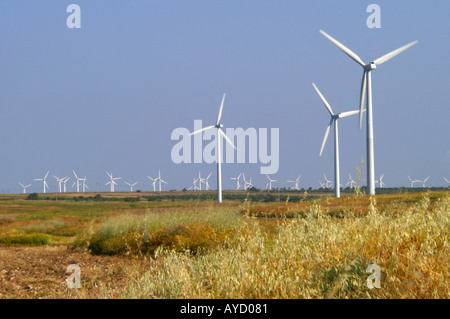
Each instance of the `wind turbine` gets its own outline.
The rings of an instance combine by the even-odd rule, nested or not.
[[[23,193],[25,194],[26,193],[26,189],[32,185],[32,184],[27,185],[23,185],[20,181],[19,183],[23,188]]]
[[[235,180],[237,184],[237,190],[241,189],[240,188],[240,184],[239,180],[242,174],[241,172],[237,177],[233,177],[229,179],[234,180]]]
[[[198,190],[200,190],[201,192],[202,188],[202,183],[205,183],[206,185],[205,179],[201,177],[201,172],[199,171],[198,179],[197,177],[195,180],[196,183],[198,181],[199,183]]]
[[[417,180],[417,182],[422,183],[422,188],[425,188],[425,183],[428,179],[430,176],[428,176],[425,180],[421,181],[422,180]]]
[[[58,176],[53,175],[53,176],[56,180],[58,183],[59,192],[61,193],[62,191],[62,189],[61,185],[67,177],[61,178],[56,177]]]
[[[206,179],[204,179],[205,186],[206,190],[210,190],[209,179],[211,176],[212,172],[210,172],[210,173]]]
[[[295,190],[299,190],[299,182],[301,175],[299,175],[296,180],[292,181],[287,180],[289,181],[286,182],[290,183],[294,183],[294,187],[291,187],[295,189]]]
[[[382,188],[385,186],[385,185],[382,180],[384,176],[384,174],[381,174],[379,180],[375,181],[375,183],[379,183],[379,187]]]
[[[64,186],[64,193],[66,193],[66,183],[70,178],[71,177],[66,177],[63,182]]]
[[[156,178],[154,178],[147,176],[147,178],[149,178],[152,182],[153,190],[155,193],[156,189],[156,180],[157,182]]]
[[[157,172],[159,173],[157,178],[154,179],[155,182],[159,182],[159,192],[161,192],[161,183],[169,184],[167,182],[161,179],[161,177],[160,170]]]
[[[46,186],[48,190],[49,187],[47,183],[46,184],[46,179],[49,173],[49,171],[48,171],[43,179],[42,178],[40,179],[33,179],[36,181],[43,181],[44,194],[45,192],[46,194]]]
[[[352,179],[351,174],[349,174],[349,179],[346,185],[346,186],[350,184],[350,188],[354,188],[354,184],[356,186],[357,183]]]
[[[414,187],[414,183],[420,182],[422,181],[416,180],[412,180],[408,175],[408,179],[410,180],[410,187],[413,188]]]
[[[83,186],[83,192],[85,192],[86,188],[89,189],[89,188],[86,184],[86,179],[87,181],[86,175],[83,179],[79,179],[83,181],[82,188]]]
[[[266,175],[268,179],[268,184],[267,182],[266,187],[269,186],[269,190],[273,189],[272,188],[272,182],[276,182],[278,180],[273,180],[269,177],[270,176],[266,174]]]
[[[371,195],[375,194],[375,180],[374,157],[373,134],[372,100],[372,92],[371,71],[375,70],[377,66],[389,60],[417,43],[417,40],[401,47],[367,64],[364,63],[358,55],[329,35],[322,30],[319,32],[327,38],[345,53],[356,62],[362,66],[364,71],[363,74],[361,86],[360,103],[360,119],[359,123],[360,125],[360,130],[362,126],[362,114],[364,106],[364,98],[366,98],[367,104],[367,123],[366,128],[367,142],[366,146],[367,150],[367,184],[368,194]]]
[[[217,128],[216,139],[217,147],[216,151],[217,155],[217,199],[219,203],[222,203],[222,185],[221,162],[222,158],[221,151],[221,137],[224,137],[227,142],[235,149],[236,148],[231,141],[226,135],[221,128],[224,126],[220,123],[225,97],[225,92],[224,94],[221,103],[217,120],[215,125],[208,126],[194,132],[190,133],[190,136],[210,129]]]
[[[249,181],[246,181],[245,176],[245,175],[246,174],[242,173],[244,184],[244,190],[248,190],[246,189],[254,187],[253,186],[252,182],[252,178],[251,177]]]
[[[124,183],[127,184],[129,187],[130,185],[130,192],[133,192],[133,187],[137,184],[139,183],[137,182],[136,182],[132,184],[131,184],[127,182]]]
[[[328,180],[325,174],[324,173],[325,185],[326,188],[330,188],[332,184],[332,181]]]
[[[322,101],[324,105],[330,114],[331,118],[330,122],[326,129],[319,156],[321,156],[326,142],[332,125],[334,121],[334,161],[335,183],[335,197],[338,198],[340,197],[340,180],[339,157],[339,150],[338,127],[338,119],[343,118],[359,113],[361,111],[357,110],[351,111],[334,114],[329,104],[314,83],[312,83],[315,89]]]
[[[79,192],[79,189],[80,183],[78,183],[84,179],[78,177],[74,170],[73,169],[73,173],[75,177],[75,180],[72,186],[72,189],[76,183],[77,188],[77,192]]]
[[[320,188],[324,189],[326,187],[325,183],[322,183],[320,179],[319,182]]]
[[[120,177],[116,177],[114,178],[111,173],[106,172],[109,177],[110,177],[110,181],[105,184],[106,185],[110,184],[110,188],[111,192],[114,192],[114,185],[119,185],[114,181],[122,178]]]
[[[190,187],[186,190],[192,190],[190,189],[194,190],[197,190],[198,188],[196,185],[197,180],[195,177],[193,180],[193,186]]]

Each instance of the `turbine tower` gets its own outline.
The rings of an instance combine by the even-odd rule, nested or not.
[[[321,156],[326,142],[332,125],[334,121],[334,161],[335,183],[335,197],[338,198],[340,197],[340,181],[339,158],[339,150],[338,127],[338,119],[343,118],[359,113],[361,111],[357,110],[351,111],[334,114],[329,104],[314,83],[312,83],[314,88],[318,94],[322,101],[324,105],[330,114],[331,118],[330,122],[325,132],[325,135],[322,144],[319,156]]]
[[[31,186],[31,184],[27,185],[23,185],[20,181],[19,183],[23,188],[23,193],[25,194],[26,193],[26,189]]]
[[[106,185],[110,184],[110,191],[113,192],[114,192],[114,185],[119,185],[114,181],[122,178],[120,177],[118,177],[114,178],[111,173],[106,172],[109,177],[110,177],[110,181],[105,184]]]
[[[67,177],[63,180],[64,188],[64,193],[66,193],[66,183],[70,178],[71,177]]]
[[[362,114],[364,106],[364,98],[367,102],[367,117],[366,134],[367,142],[366,146],[367,150],[367,184],[368,194],[371,195],[375,194],[375,180],[374,157],[373,134],[372,98],[372,90],[371,71],[375,70],[377,66],[378,66],[394,57],[417,43],[417,40],[401,47],[367,64],[364,63],[358,55],[329,35],[320,29],[320,33],[330,40],[334,44],[356,62],[362,66],[364,71],[363,74],[361,86],[360,103],[360,119],[359,124],[361,130],[362,124]]]
[[[46,179],[49,173],[49,171],[48,171],[45,176],[44,178],[38,179],[33,179],[36,181],[43,181],[43,185],[44,193],[46,193],[46,188],[48,189],[49,187],[47,183],[46,184]]]
[[[222,130],[223,125],[224,124],[220,123],[225,98],[225,94],[224,92],[220,107],[218,117],[215,125],[208,126],[196,131],[189,134],[190,136],[210,129],[217,128],[216,138],[217,148],[216,147],[217,159],[217,199],[219,203],[222,203],[222,186],[221,163],[222,158],[221,151],[221,137],[224,137],[227,142],[235,149],[236,148],[231,141]]]
[[[292,181],[287,180],[289,181],[286,182],[290,183],[294,183],[294,187],[290,187],[293,188],[296,190],[299,190],[299,182],[301,175],[299,175],[296,180]]]

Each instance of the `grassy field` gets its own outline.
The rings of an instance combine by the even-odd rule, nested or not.
[[[171,201],[126,200],[130,193],[114,194],[119,198],[110,201],[78,200],[72,195],[56,200],[26,200],[24,195],[0,196],[0,298],[320,298],[450,298],[450,259],[449,255],[450,221],[450,191],[429,192],[361,196],[351,195],[338,199],[327,196],[314,197],[305,195],[293,202],[287,196],[285,201],[269,202],[227,201],[220,205],[212,201],[188,200]],[[68,289],[65,280],[68,276],[66,269],[69,264],[79,264],[81,271],[81,289]],[[381,271],[381,288],[370,289],[367,285],[367,266],[377,264]]]

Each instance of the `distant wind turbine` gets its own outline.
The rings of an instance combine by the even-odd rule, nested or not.
[[[132,184],[131,184],[127,182],[124,183],[127,184],[129,187],[130,185],[130,192],[133,192],[133,187],[139,183],[137,182],[136,182]]]
[[[346,186],[350,184],[350,188],[354,188],[354,184],[356,186],[357,183],[352,179],[351,174],[349,174],[349,179],[346,185]]]
[[[106,172],[109,177],[110,177],[110,181],[105,184],[106,185],[110,184],[110,191],[113,192],[114,192],[114,185],[118,185],[115,181],[119,179],[121,179],[121,177],[115,177],[115,178],[108,172]]]
[[[158,176],[155,180],[154,178],[155,182],[159,182],[159,192],[161,192],[161,183],[169,184],[167,182],[161,179],[160,169],[158,172]]]
[[[241,172],[237,177],[233,177],[229,179],[234,180],[235,180],[237,185],[236,186],[237,188],[235,189],[239,190],[240,188],[240,182],[239,180],[242,174]]]
[[[277,181],[278,180],[273,180],[269,177],[270,176],[266,174],[266,175],[268,179],[268,184],[267,182],[266,187],[269,186],[269,190],[273,189],[272,188],[272,183]]]
[[[73,173],[75,177],[75,180],[73,184],[72,185],[72,189],[75,185],[76,183],[77,191],[78,193],[79,191],[80,181],[84,180],[83,179],[78,177],[74,170],[73,169]]]
[[[49,187],[46,181],[46,179],[49,173],[49,171],[48,171],[45,176],[44,178],[36,179],[33,180],[38,181],[43,181],[43,185],[44,193],[46,193],[46,188],[48,189]]]
[[[66,177],[63,182],[64,186],[64,193],[66,193],[66,183],[70,178],[71,177]]]
[[[385,185],[383,181],[382,180],[384,176],[384,174],[381,174],[379,180],[375,181],[375,185],[376,184],[378,183],[380,188],[383,188]]]
[[[156,178],[153,178],[148,176],[146,177],[152,181],[153,190],[155,193],[156,189]]]
[[[301,175],[299,175],[296,180],[289,180],[286,182],[290,183],[294,183],[294,187],[292,187],[293,189],[298,190],[299,190],[299,182]]]
[[[416,180],[412,180],[408,175],[408,179],[410,180],[410,187],[413,188],[414,187],[414,183],[417,183],[422,181]]]
[[[60,193],[62,192],[62,188],[61,186],[64,181],[67,177],[61,178],[56,177],[58,176],[53,175],[53,176],[56,180],[58,183],[58,188]]]
[[[227,142],[235,149],[237,149],[231,141],[222,130],[223,125],[224,124],[220,123],[225,97],[225,93],[224,93],[220,107],[218,117],[215,125],[208,126],[194,132],[190,133],[190,136],[196,134],[201,133],[201,132],[215,128],[217,129],[216,140],[217,146],[216,150],[217,158],[217,199],[219,203],[222,203],[222,185],[221,162],[222,158],[221,151],[222,151],[221,146],[221,137],[224,137]]]
[[[32,185],[32,184],[27,185],[23,185],[20,181],[19,183],[23,188],[23,193],[25,194],[26,193],[26,189]]]

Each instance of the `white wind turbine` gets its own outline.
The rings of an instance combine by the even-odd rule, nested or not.
[[[210,174],[206,177],[208,178],[204,179],[205,187],[206,190],[210,190],[209,179],[211,177],[212,173],[211,171]]]
[[[414,183],[417,183],[422,181],[416,180],[412,180],[408,175],[408,179],[410,180],[410,187],[413,188],[414,187]]]
[[[197,180],[195,177],[193,180],[193,185],[186,190],[191,190],[191,189],[195,191],[196,190],[198,190],[198,188],[196,184]]]
[[[430,176],[427,177],[427,178],[422,181],[423,180],[417,180],[417,182],[422,183],[422,188],[425,188],[425,183],[428,179]]]
[[[75,180],[73,184],[72,185],[72,189],[75,185],[76,183],[77,188],[77,192],[79,192],[80,181],[83,181],[83,179],[78,177],[74,170],[73,169],[73,173],[75,177]]]
[[[346,185],[346,186],[350,184],[350,188],[354,188],[355,187],[357,183],[352,179],[351,174],[349,174],[349,179]]]
[[[157,182],[156,178],[153,178],[148,176],[146,177],[152,181],[153,190],[155,193],[156,189],[156,182]]]
[[[378,183],[380,188],[383,188],[385,185],[383,181],[382,180],[384,176],[384,174],[381,174],[379,180],[375,181],[376,185]]]
[[[326,183],[323,183],[320,179],[319,182],[320,188],[324,189],[326,187]]]
[[[332,181],[328,180],[325,174],[324,175],[325,183],[324,183],[326,188],[330,188],[332,185]]]
[[[36,181],[43,181],[44,194],[45,192],[46,194],[46,188],[48,189],[49,187],[47,183],[46,184],[46,179],[49,173],[49,171],[48,171],[45,176],[44,178],[38,179],[33,179]]]
[[[114,192],[114,185],[118,185],[115,181],[119,179],[121,179],[121,177],[116,177],[114,178],[111,173],[106,172],[109,177],[110,177],[110,181],[105,184],[106,185],[110,184],[110,191],[113,192]]]
[[[194,181],[199,183],[199,186],[197,187],[199,191],[200,190],[201,192],[202,188],[202,183],[205,183],[206,185],[205,179],[201,177],[201,173],[199,170],[199,173],[198,178],[194,179],[196,180]]]
[[[292,181],[289,180],[286,182],[290,183],[294,183],[294,187],[290,187],[296,190],[299,190],[299,182],[301,175],[299,175],[296,180]]]
[[[326,129],[319,156],[321,156],[326,142],[331,128],[334,121],[334,161],[335,183],[335,197],[338,198],[340,197],[340,180],[339,157],[339,149],[338,126],[338,119],[343,118],[359,113],[361,111],[357,110],[351,111],[334,114],[329,104],[314,83],[312,83],[314,88],[318,94],[322,101],[324,105],[330,114],[331,118],[330,122]]]
[[[63,181],[64,187],[64,193],[66,193],[66,185],[67,181],[71,178],[70,177],[66,177]]]
[[[82,179],[79,180],[82,180],[83,184],[82,183],[83,192],[85,192],[87,187],[88,190],[89,188],[86,184],[87,179],[86,176]]]
[[[273,189],[272,188],[272,182],[276,182],[278,180],[273,180],[269,177],[270,176],[266,174],[266,175],[268,179],[268,184],[267,182],[266,187],[269,186],[269,190]]]
[[[27,185],[23,185],[20,181],[19,183],[23,188],[23,193],[25,194],[26,193],[26,189],[32,185],[32,184]]]
[[[241,172],[237,177],[233,177],[229,179],[234,180],[235,180],[237,184],[236,186],[237,188],[235,189],[239,190],[240,188],[240,182],[239,180],[242,174]]]
[[[245,174],[243,173],[242,173],[244,184],[244,190],[246,190],[253,187],[254,185],[252,183],[252,179],[251,177],[249,181],[248,182],[245,178]]]
[[[160,169],[158,172],[158,177],[154,179],[155,182],[159,182],[159,192],[161,192],[161,183],[169,184],[167,182],[161,179]]]
[[[56,177],[58,176],[53,175],[54,179],[55,178],[58,183],[58,188],[60,193],[62,192],[62,188],[61,185],[67,177],[61,178]]]
[[[190,136],[210,129],[217,128],[216,138],[217,148],[216,147],[217,159],[217,199],[219,203],[222,203],[222,181],[221,166],[222,156],[221,141],[221,137],[224,137],[227,142],[235,149],[236,148],[231,141],[222,130],[223,125],[224,124],[220,123],[225,97],[225,92],[224,94],[221,103],[217,120],[215,125],[208,126],[194,132],[190,133]]]
[[[367,123],[366,127],[367,143],[366,147],[367,149],[367,184],[368,194],[371,195],[375,194],[375,180],[374,157],[373,134],[372,100],[372,90],[371,71],[375,70],[377,66],[389,60],[417,43],[417,40],[401,47],[367,64],[364,63],[359,56],[342,44],[320,29],[320,33],[327,38],[345,53],[356,62],[362,66],[364,71],[361,84],[360,105],[360,129],[362,126],[362,114],[364,106],[364,98],[367,102]]]
[[[133,192],[133,187],[139,183],[137,182],[136,182],[132,184],[131,184],[127,182],[124,183],[127,184],[129,187],[130,185],[130,192]]]

